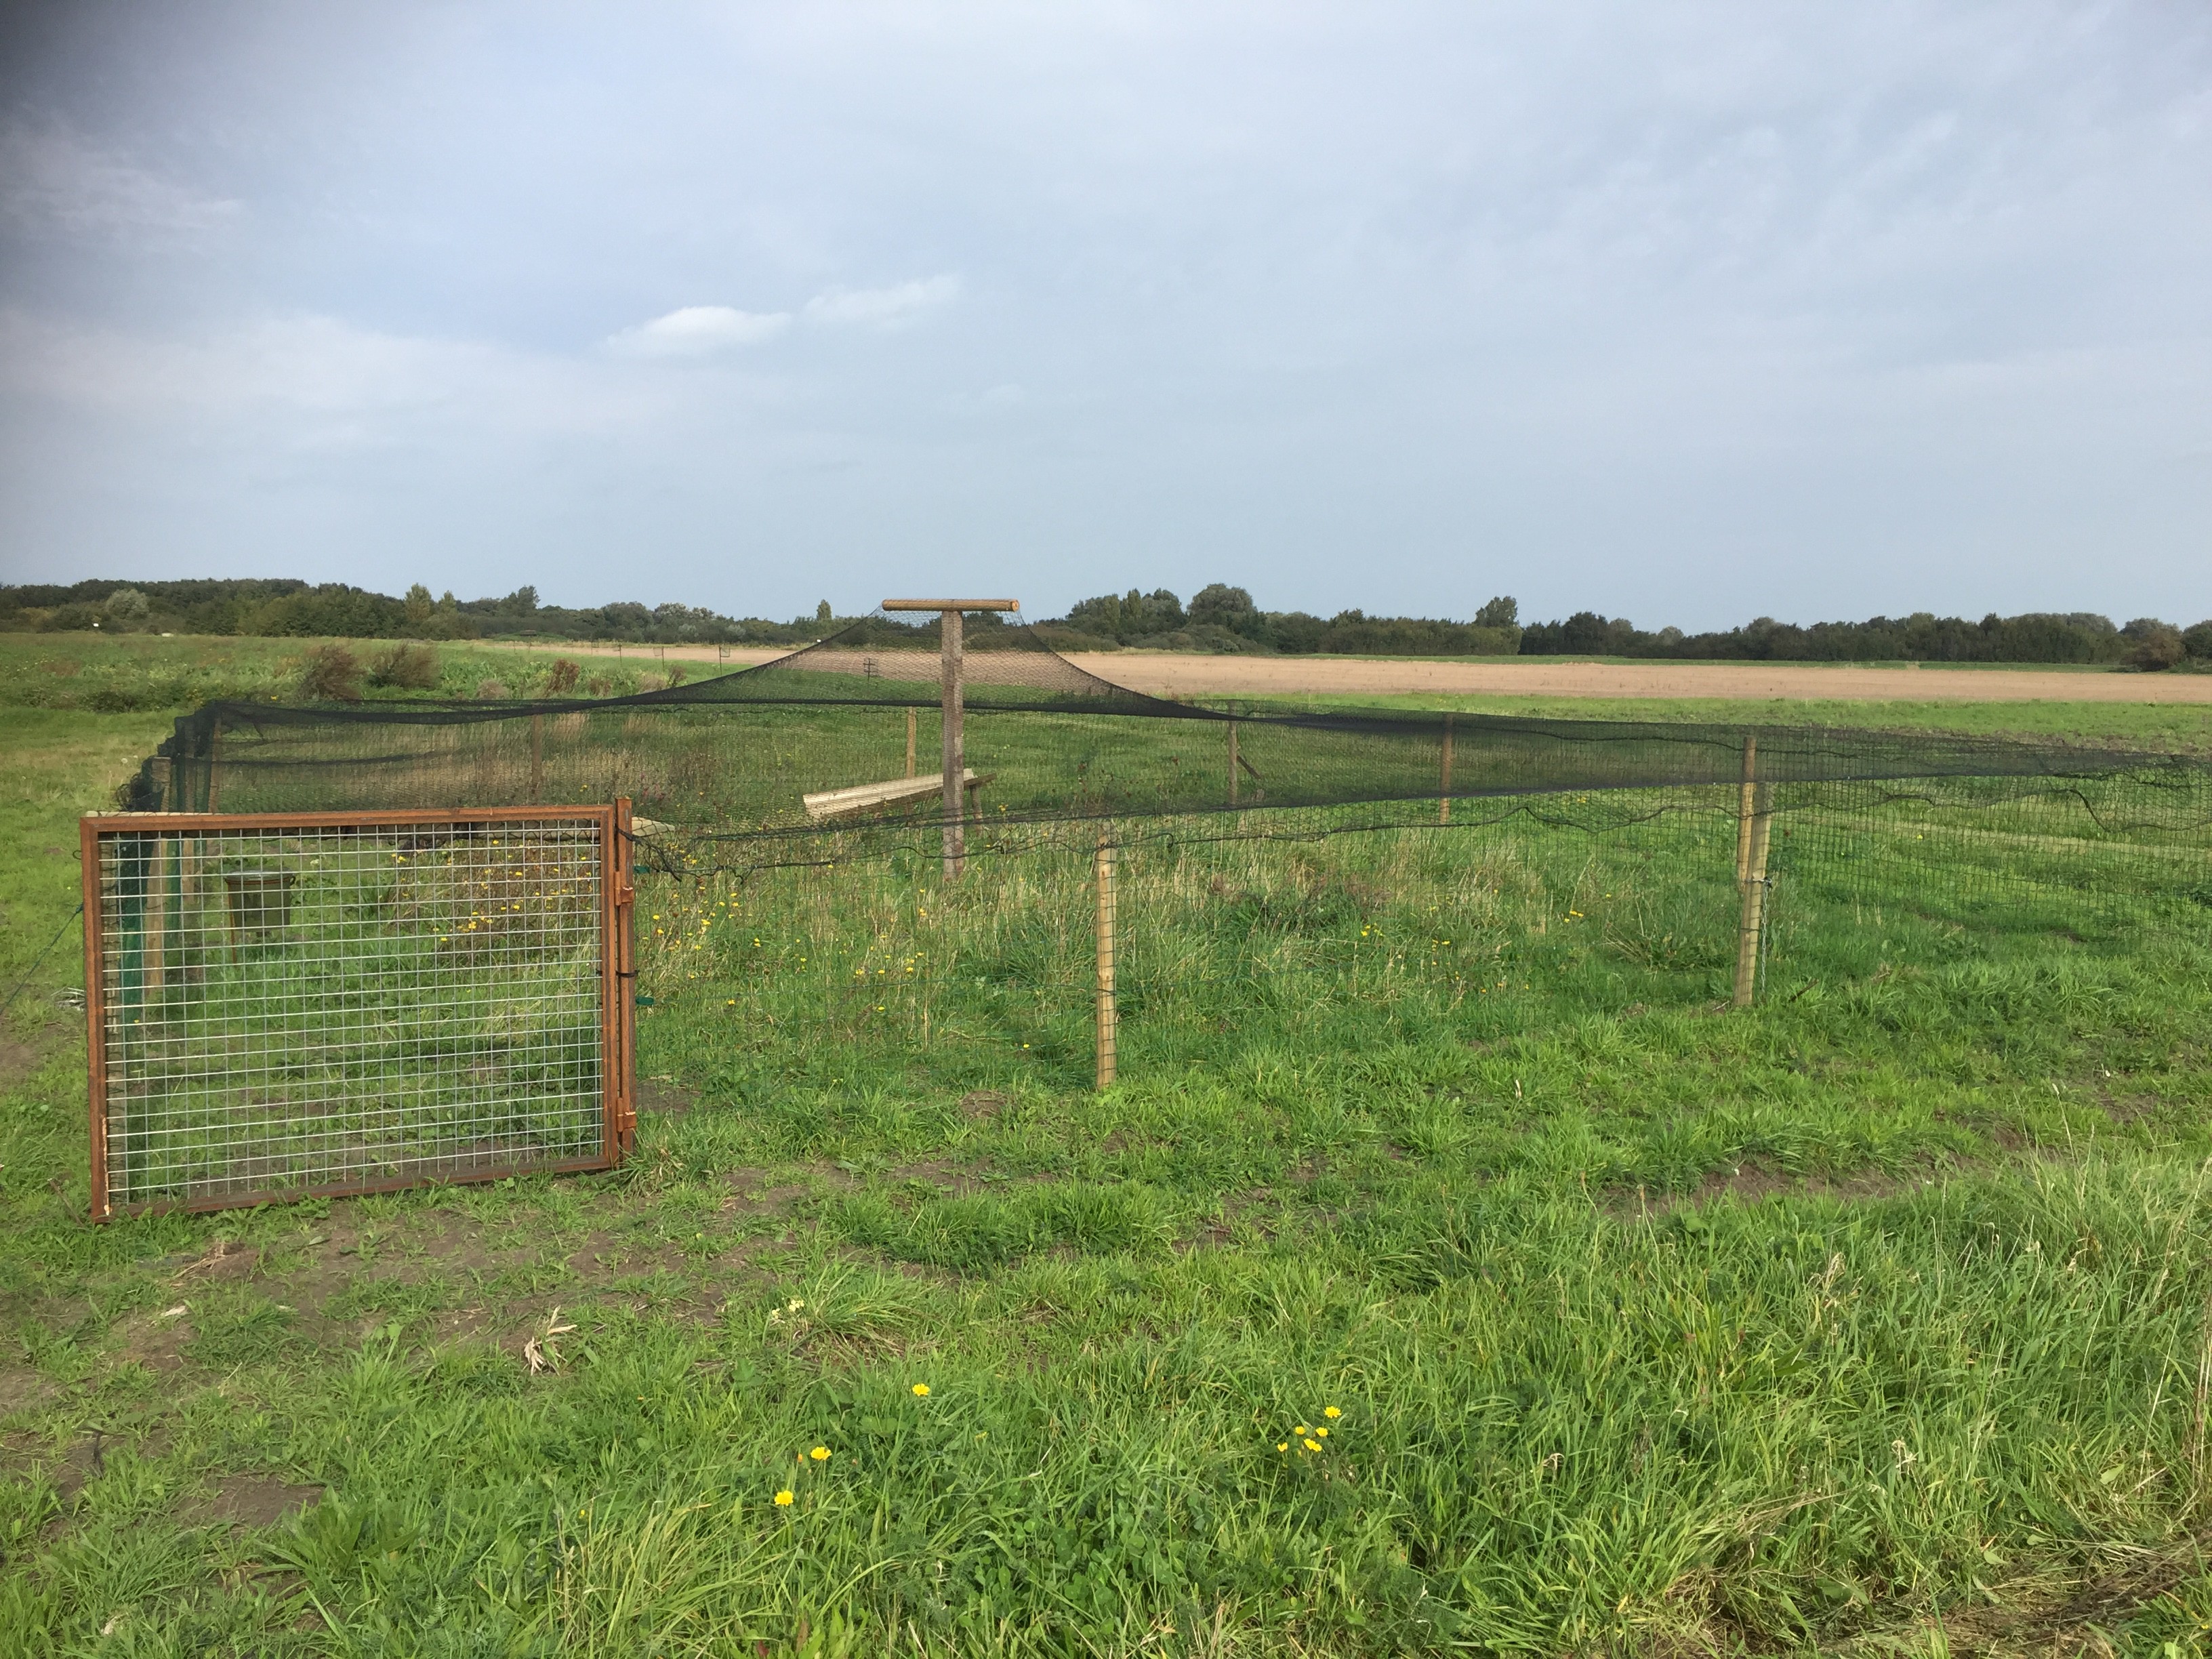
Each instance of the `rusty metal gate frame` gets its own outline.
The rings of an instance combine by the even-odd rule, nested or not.
[[[423,1187],[492,1182],[516,1176],[600,1171],[620,1167],[635,1139],[635,851],[630,800],[623,798],[605,805],[428,809],[285,813],[113,812],[87,816],[81,822],[89,1095],[91,1218],[95,1223],[134,1215],[206,1212],[318,1198],[359,1195]],[[416,825],[495,825],[522,823],[571,824],[596,830],[602,854],[599,916],[602,1076],[599,1149],[590,1158],[129,1205],[117,1205],[109,1187],[107,1012],[103,927],[103,843],[125,836],[216,835],[229,831],[367,830]]]

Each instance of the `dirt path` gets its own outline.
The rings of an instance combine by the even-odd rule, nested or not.
[[[2085,702],[2212,706],[2212,675],[2139,674],[2030,668],[1955,668],[1666,662],[1618,664],[1533,659],[1522,662],[1191,655],[1133,652],[1076,654],[1069,659],[1097,676],[1133,690],[1161,696],[1438,695],[1510,695],[1605,698],[1940,702]],[[629,659],[719,663],[732,668],[771,660],[784,653],[775,648],[631,646],[621,653]],[[568,644],[560,654],[613,655],[611,649]]]

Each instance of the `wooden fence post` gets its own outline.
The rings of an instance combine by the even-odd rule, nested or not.
[[[916,776],[916,748],[918,718],[916,710],[910,707],[905,712],[906,728],[905,738],[905,776],[910,778]]]
[[[544,716],[533,714],[531,718],[531,761],[529,804],[540,805],[544,800]]]
[[[1450,795],[1454,757],[1453,716],[1448,712],[1444,716],[1442,742],[1439,811],[1439,824],[1449,824],[1450,814]]]
[[[1097,839],[1095,858],[1097,911],[1096,1087],[1103,1091],[1115,1081],[1117,1067],[1117,1012],[1115,997],[1116,908],[1115,884],[1115,850],[1107,832],[1102,831]]]
[[[1234,720],[1227,725],[1227,789],[1229,804],[1234,806],[1240,801],[1240,763],[1238,726]]]
[[[1749,1008],[1753,1002],[1763,930],[1771,821],[1771,787],[1756,781],[1756,735],[1747,735],[1739,805],[1737,869],[1741,908],[1733,1005],[1737,1009]]]

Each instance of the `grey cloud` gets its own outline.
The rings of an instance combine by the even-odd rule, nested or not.
[[[0,212],[31,234],[54,234],[98,240],[164,240],[193,237],[235,222],[244,211],[241,203],[204,193],[135,163],[126,156],[56,126],[37,125],[19,117],[0,132]]]

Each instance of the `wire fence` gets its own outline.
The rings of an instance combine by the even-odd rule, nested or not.
[[[629,1012],[623,997],[629,869],[621,807],[253,817],[107,815],[83,823],[94,1215],[212,1207],[523,1173],[605,1168],[617,1161],[629,1134]]]

